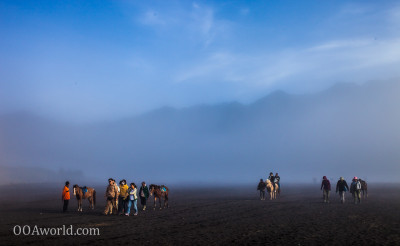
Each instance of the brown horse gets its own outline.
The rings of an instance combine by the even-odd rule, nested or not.
[[[277,183],[274,183],[274,186],[268,178],[266,182],[267,186],[267,190],[270,196],[270,200],[276,199],[276,195],[278,189],[279,191],[279,187]]]
[[[75,195],[78,202],[78,211],[81,211],[82,213],[82,200],[84,199],[88,199],[89,203],[89,207],[93,210],[96,203],[96,192],[94,188],[89,187],[79,187],[76,183],[73,187],[74,195]],[[84,188],[88,189],[87,190],[84,194],[83,190],[84,192]]]
[[[161,205],[161,201],[163,198],[164,202],[164,208],[168,208],[169,207],[168,202],[168,195],[169,191],[168,187],[164,186],[165,185],[160,186],[152,184],[149,187],[150,192],[150,196],[152,196],[154,193],[154,211],[156,207],[156,202],[157,198],[159,199],[160,209],[162,209]]]
[[[365,199],[367,196],[368,198],[368,186],[366,181],[361,179],[359,179],[359,180],[361,184],[361,195],[362,195],[361,197]]]

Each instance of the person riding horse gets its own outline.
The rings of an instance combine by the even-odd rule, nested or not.
[[[273,172],[270,172],[268,179],[268,181],[269,179],[271,183],[274,184],[275,182],[275,175],[274,177]]]

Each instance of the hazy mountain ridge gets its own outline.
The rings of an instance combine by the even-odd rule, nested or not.
[[[264,176],[270,171],[278,171],[288,178],[295,180],[304,179],[310,180],[321,175],[357,175],[379,180],[383,178],[394,179],[399,177],[399,168],[400,154],[397,150],[400,143],[400,111],[397,106],[400,102],[400,82],[373,82],[360,85],[340,84],[319,93],[307,95],[292,95],[282,92],[275,92],[248,105],[237,103],[228,103],[216,105],[203,105],[180,109],[165,107],[142,115],[115,121],[84,125],[72,125],[49,120],[26,113],[12,114],[0,116],[0,166],[36,166],[55,169],[63,167],[81,171],[94,177],[104,178],[110,175],[119,176],[126,174],[139,178],[172,181],[200,180],[204,181],[233,180],[238,179],[247,181]]]

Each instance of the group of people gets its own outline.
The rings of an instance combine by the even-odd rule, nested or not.
[[[135,183],[130,183],[129,187],[125,179],[120,181],[118,186],[113,178],[108,179],[108,184],[105,195],[106,199],[106,206],[104,212],[105,215],[112,214],[116,214],[130,216],[131,207],[133,206],[134,210],[134,215],[138,214],[137,202],[138,198],[137,191],[137,187]],[[149,196],[149,190],[145,182],[142,182],[139,191],[139,195],[142,207],[142,211],[146,209],[146,203]]]
[[[278,189],[280,189],[280,177],[277,172],[274,176],[272,171],[270,173],[266,181],[264,183],[263,179],[260,179],[260,181],[257,187],[257,189],[260,193],[260,200],[265,200],[265,192],[267,188],[267,185],[268,179],[271,184],[276,184],[278,185]]]
[[[105,195],[106,199],[106,206],[104,212],[105,215],[112,214],[116,214],[129,216],[131,211],[132,205],[134,209],[134,215],[138,215],[137,200],[138,200],[137,187],[135,183],[130,183],[129,187],[125,179],[120,181],[118,186],[113,178],[108,178],[108,184]],[[146,209],[147,200],[150,194],[149,189],[144,181],[142,182],[139,191],[139,196],[142,207],[142,211]],[[62,194],[63,208],[63,212],[67,212],[70,198],[69,181],[66,181]]]
[[[353,178],[350,187],[350,189],[346,181],[343,177],[340,177],[340,178],[337,183],[336,188],[336,193],[340,192],[339,193],[341,203],[345,203],[345,193],[348,191],[353,194],[354,202],[356,204],[361,202],[361,192],[362,186],[361,182],[362,180],[356,177]],[[323,190],[323,198],[325,203],[329,203],[329,197],[331,189],[331,185],[330,182],[326,176],[323,176],[323,179],[321,185],[321,190]]]

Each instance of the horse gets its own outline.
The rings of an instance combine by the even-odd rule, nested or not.
[[[168,195],[169,191],[168,187],[164,186],[165,185],[160,186],[153,184],[152,184],[149,186],[150,194],[151,197],[154,193],[154,211],[156,208],[156,202],[157,198],[159,199],[160,209],[160,210],[162,209],[161,205],[161,201],[163,198],[164,202],[164,208],[168,208],[169,207],[168,202]]]
[[[85,187],[79,187],[76,183],[73,187],[74,195],[75,195],[78,202],[78,211],[82,212],[82,199],[88,199],[89,203],[89,207],[93,210],[96,203],[96,192],[94,188],[89,187],[85,188],[88,190],[84,193],[83,191]]]
[[[368,197],[368,186],[366,181],[365,180],[359,179],[359,180],[361,184],[361,192],[362,198],[366,199],[364,198]]]
[[[278,189],[279,190],[278,184],[276,183],[275,182],[273,186],[271,182],[268,178],[266,182],[267,184],[267,190],[270,195],[270,200],[276,199],[276,195]]]

